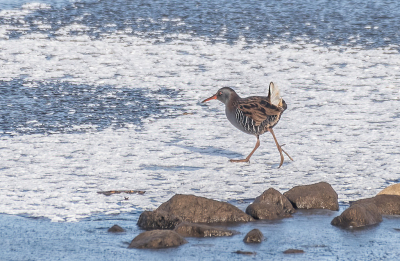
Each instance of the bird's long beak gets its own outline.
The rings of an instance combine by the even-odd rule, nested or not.
[[[217,98],[217,94],[214,95],[202,101],[202,103],[212,100],[218,99]]]

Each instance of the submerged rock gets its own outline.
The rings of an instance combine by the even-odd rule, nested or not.
[[[304,253],[304,250],[298,249],[288,249],[283,252],[285,254],[299,254]]]
[[[120,226],[115,224],[116,225],[113,225],[110,229],[109,227],[108,232],[113,233],[121,233],[126,231],[121,227]]]
[[[253,221],[253,218],[231,204],[192,195],[185,195],[177,194],[169,200],[161,205],[154,212],[145,211],[139,218],[138,225],[144,229],[155,228],[167,228],[172,229],[176,227],[176,225],[184,221],[194,223],[205,223],[228,222],[244,222]]]
[[[289,200],[278,191],[272,188],[267,189],[269,190],[264,191],[261,195],[256,198],[252,204],[247,207],[246,213],[250,215],[256,219],[269,219],[269,220],[287,217],[291,217],[291,214],[295,212],[295,210]]]
[[[308,185],[297,186],[284,193],[283,195],[286,196],[295,208],[308,209],[320,209],[339,210],[338,197],[337,193],[333,189],[329,183],[323,182],[314,184]]]
[[[381,194],[390,195],[396,195],[400,196],[400,183],[396,184],[394,184],[389,186],[378,193],[378,195],[383,195]]]
[[[361,227],[365,226],[372,225],[382,222],[382,216],[379,211],[377,207],[374,203],[368,202],[362,202],[358,203],[352,205],[341,214],[341,215],[334,218],[331,223],[332,225],[337,226],[344,228],[357,227]]]
[[[238,254],[247,255],[256,255],[256,252],[244,251],[239,250],[232,253]]]
[[[218,228],[212,227],[207,225],[184,222],[180,224],[173,230],[182,236],[187,237],[216,237],[231,236],[235,234],[236,232],[229,230]]]
[[[249,232],[248,232],[243,240],[246,243],[261,243],[263,241],[264,237],[260,230],[256,229],[254,229]]]
[[[188,242],[184,238],[174,231],[170,230],[153,230],[151,231],[147,231],[140,234],[132,240],[128,248],[149,249],[167,248],[179,246]]]

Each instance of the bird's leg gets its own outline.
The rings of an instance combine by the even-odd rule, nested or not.
[[[289,154],[282,148],[285,144],[281,145],[280,145],[283,152],[289,157],[292,162],[293,160]]]
[[[257,135],[257,141],[255,146],[251,153],[244,159],[239,160],[235,160],[231,159],[230,162],[249,162],[250,157],[251,157],[256,150],[260,145],[259,135]]]
[[[273,128],[268,128],[268,130],[272,135],[276,144],[277,147],[280,154],[281,160],[280,164],[278,168],[280,168],[282,166],[284,159],[282,152],[283,151],[293,162],[293,160],[288,154],[287,152],[282,149],[278,142],[272,129]]]

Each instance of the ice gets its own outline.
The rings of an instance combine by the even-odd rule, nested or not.
[[[164,87],[178,91],[177,96],[167,97],[154,93],[152,98],[158,99],[165,107],[164,112],[168,117],[143,119],[140,132],[134,123],[127,122],[125,128],[109,127],[99,132],[94,125],[76,125],[71,127],[84,132],[24,135],[16,132],[9,136],[0,136],[0,192],[2,213],[49,217],[53,221],[74,221],[98,213],[114,214],[139,210],[154,209],[176,193],[186,193],[226,201],[234,199],[254,198],[271,186],[283,192],[294,186],[324,181],[329,182],[338,193],[341,203],[375,195],[381,189],[400,180],[399,140],[400,60],[397,46],[366,50],[361,47],[332,46],[328,48],[305,42],[262,43],[248,45],[243,38],[233,45],[222,43],[211,44],[205,37],[194,38],[188,35],[175,35],[172,42],[157,43],[153,40],[125,34],[125,30],[117,31],[102,39],[93,39],[85,34],[86,27],[77,22],[61,28],[53,39],[39,33],[23,35],[17,39],[0,38],[0,54],[1,80],[5,82],[20,78],[29,88],[40,88],[41,83],[67,82],[72,85],[111,86],[118,88],[135,88],[157,91]],[[251,159],[251,164],[231,164],[228,159],[245,157],[255,145],[255,137],[242,133],[229,124],[224,114],[223,104],[213,100],[204,105],[199,102],[225,86],[233,87],[241,96],[266,95],[270,80],[277,84],[288,106],[275,130],[276,137],[295,161],[286,160],[279,170],[279,154],[269,132],[261,136],[261,145]],[[108,190],[146,190],[144,195],[129,195],[119,194],[106,197],[96,192]],[[49,8],[42,4],[28,4],[18,11],[23,15],[39,8]],[[33,128],[41,123],[32,119],[28,124]],[[8,32],[6,26],[1,26],[0,33],[4,36]],[[11,17],[10,11],[1,11],[0,16]],[[116,97],[111,91],[102,98]],[[165,18],[166,20],[180,22],[179,18]],[[79,35],[71,35],[72,31],[80,31]]]
[[[4,10],[0,10],[0,17],[8,19],[17,19],[25,16],[28,14],[38,10],[44,10],[49,9],[52,7],[50,5],[43,3],[26,3],[28,4],[23,4],[20,9]]]

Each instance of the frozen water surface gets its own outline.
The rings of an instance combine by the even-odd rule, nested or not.
[[[400,109],[399,3],[390,1],[359,5],[350,0],[327,6],[324,0],[313,4],[301,0],[291,6],[278,1],[259,6],[254,2],[243,1],[194,4],[177,1],[157,1],[145,5],[132,0],[122,11],[123,1],[43,1],[39,3],[0,1],[0,160],[0,181],[1,213],[48,218],[52,221],[83,221],[95,215],[121,214],[153,209],[177,193],[193,194],[224,201],[254,198],[271,186],[283,193],[294,186],[326,181],[337,191],[341,205],[357,199],[373,196],[384,187],[400,181],[399,139]],[[227,160],[246,156],[254,146],[256,139],[235,129],[225,118],[223,104],[215,101],[204,104],[199,103],[224,86],[233,87],[241,96],[266,95],[270,80],[278,85],[288,106],[275,130],[278,140],[295,161],[287,160],[279,170],[279,154],[269,132],[261,136],[261,146],[252,157],[250,164],[232,164]],[[106,190],[146,190],[144,195],[119,195],[105,196],[96,192]],[[357,11],[348,13],[357,4]]]
[[[328,181],[338,193],[341,202],[374,195],[381,189],[399,180],[399,152],[397,146],[400,136],[396,126],[400,123],[399,105],[400,57],[393,47],[365,50],[355,47],[323,47],[313,44],[247,44],[240,41],[233,45],[223,43],[211,44],[202,39],[182,38],[166,44],[153,44],[151,40],[117,34],[96,41],[84,36],[62,36],[53,39],[31,34],[2,42],[2,120],[1,154],[2,162],[1,188],[3,213],[26,214],[49,217],[53,220],[74,220],[97,212],[116,213],[130,211],[134,209],[152,209],[176,193],[192,193],[221,200],[252,198],[271,186],[283,192],[296,185]],[[228,159],[246,156],[254,146],[256,139],[237,130],[225,119],[223,103],[213,102],[204,105],[199,102],[215,93],[222,86],[232,86],[241,96],[266,95],[269,81],[274,81],[280,88],[288,107],[275,131],[278,139],[294,159],[293,163],[288,161],[278,170],[279,156],[271,135],[267,133],[261,137],[261,146],[252,158],[250,164],[231,164]],[[121,203],[122,196],[102,197],[97,190],[138,189],[147,191],[146,195],[130,197],[130,201]]]

